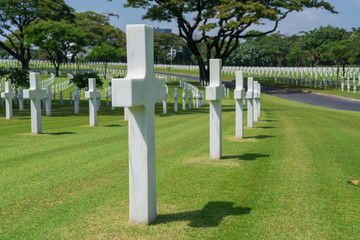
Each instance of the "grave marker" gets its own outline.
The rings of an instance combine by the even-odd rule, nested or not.
[[[182,99],[182,109],[185,110],[186,110],[186,90],[187,89],[183,88]]]
[[[221,83],[222,83],[221,78],[221,71],[222,63],[221,59],[210,59],[210,86],[206,87],[206,99],[210,101],[210,159],[220,159],[222,155],[222,99],[224,96],[224,88]]]
[[[174,96],[173,94],[174,100],[174,112],[177,112],[178,110],[178,95],[177,88],[174,88]]]
[[[80,94],[77,86],[75,86],[74,89],[74,113],[77,114],[79,113],[79,109],[80,99],[81,95]]]
[[[19,111],[24,111],[24,107],[23,94],[23,90],[21,87],[18,89],[18,93],[19,107]]]
[[[92,78],[88,79],[88,91],[85,92],[85,98],[88,98],[89,100],[89,116],[90,126],[96,126],[97,124],[97,108],[98,100],[100,93],[100,92],[96,87],[96,80],[95,78]]]
[[[46,116],[51,116],[52,99],[53,94],[51,93],[50,89],[50,85],[46,85],[45,88],[46,90],[45,101]]]
[[[112,105],[118,107],[128,107],[129,111],[129,176],[130,208],[130,222],[135,223],[142,223],[149,224],[157,218],[156,188],[155,133],[154,121],[155,111],[155,102],[164,98],[165,90],[165,83],[164,79],[159,79],[154,76],[154,65],[153,28],[145,25],[128,25],[126,29],[127,43],[128,72],[126,78],[122,79],[112,79]]]
[[[244,111],[244,107],[243,102],[245,95],[245,91],[243,87],[243,72],[241,71],[237,71],[236,74],[236,87],[234,91],[234,96],[236,108],[236,114],[235,112],[236,117],[235,124],[236,134],[236,138],[241,139],[243,138],[243,133],[244,117],[243,119]]]
[[[24,90],[24,98],[30,99],[31,101],[31,125],[32,133],[36,134],[40,134],[42,133],[41,104],[41,99],[46,96],[46,90],[41,88],[40,87],[40,74],[37,72],[31,72],[30,75],[30,87],[28,90]]]
[[[247,88],[248,88],[246,96],[247,100],[247,126],[248,128],[252,128],[253,126],[253,90],[254,84],[253,79],[252,77],[248,77],[248,79]]]
[[[1,93],[1,97],[5,99],[6,111],[6,119],[12,119],[13,117],[12,101],[12,97],[16,96],[15,95],[15,93],[11,91],[11,83],[9,82],[5,82],[5,92],[3,92]]]

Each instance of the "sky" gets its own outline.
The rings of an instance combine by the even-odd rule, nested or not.
[[[340,14],[332,14],[325,10],[307,9],[299,13],[292,13],[285,19],[279,23],[278,30],[283,34],[290,35],[297,34],[302,31],[308,31],[318,27],[330,25],[343,28],[350,31],[353,27],[360,28],[360,0],[328,0],[335,8]],[[155,27],[166,28],[170,28],[177,34],[177,26],[175,22],[153,22],[146,20],[141,20],[146,10],[140,9],[124,8],[123,4],[127,1],[123,0],[112,0],[112,2],[108,2],[107,0],[64,0],[68,5],[75,9],[76,12],[91,11],[102,13],[109,11],[115,14],[119,14],[120,18],[110,17],[110,23],[124,31],[127,24],[147,24]],[[266,25],[252,27],[252,29],[261,30],[271,29],[273,25],[266,23]]]

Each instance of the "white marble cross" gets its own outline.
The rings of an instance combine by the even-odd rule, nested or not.
[[[186,90],[187,89],[183,88],[182,99],[182,109],[185,110],[186,110]]]
[[[50,85],[46,85],[45,87],[46,91],[45,101],[46,111],[46,116],[51,116],[52,98],[53,95],[50,90]]]
[[[135,223],[142,223],[149,224],[155,220],[157,216],[156,185],[155,137],[154,117],[155,113],[155,101],[164,99],[165,89],[165,80],[156,78],[154,74],[154,58],[153,35],[153,28],[145,25],[128,25],[126,29],[127,43],[127,52],[128,72],[126,78],[122,79],[112,79],[112,104],[116,107],[128,107],[129,111],[129,175],[130,209],[130,222]]]
[[[206,89],[206,99],[210,101],[210,159],[220,159],[222,156],[222,99],[224,96],[224,87],[222,86],[221,73],[222,63],[221,59],[210,59],[210,85]]]
[[[2,98],[5,98],[6,112],[6,118],[8,119],[12,119],[13,117],[12,101],[12,97],[16,96],[15,95],[15,93],[11,91],[11,83],[9,82],[5,82],[5,92],[2,92],[1,95]]]
[[[167,102],[168,92],[168,88],[166,84],[165,85],[165,96],[163,100],[163,114],[167,114]]]
[[[37,134],[41,134],[42,132],[41,107],[41,99],[46,96],[46,89],[44,89],[40,88],[40,74],[37,72],[31,72],[30,75],[30,87],[28,90],[24,90],[24,98],[30,99],[31,101],[31,125],[32,133]]]
[[[189,96],[189,109],[191,109],[192,105],[191,101],[192,97],[192,92],[189,88],[188,92]]]
[[[257,105],[258,101],[257,102],[258,94],[258,81],[254,81],[254,92],[253,99],[254,97],[253,104],[253,112],[254,116],[253,117],[253,121],[256,122],[258,121],[258,109]]]
[[[258,104],[257,103],[258,111],[258,118],[259,118],[261,114],[260,115],[261,111],[261,99],[260,101],[261,97],[261,85],[259,82],[258,87],[258,100],[257,98]]]
[[[100,95],[100,91],[96,89],[96,80],[95,78],[92,78],[88,79],[88,91],[85,92],[85,98],[88,98],[89,100],[89,114],[90,126],[96,126],[97,124],[97,111],[98,99]]]
[[[177,112],[178,110],[178,95],[177,88],[174,88],[174,96],[173,94],[174,100],[174,112]]]
[[[80,96],[80,95],[77,85],[76,87],[75,85],[74,90],[74,113],[77,114],[79,113]]]
[[[237,71],[236,74],[236,87],[234,91],[235,107],[236,107],[235,120],[236,138],[241,139],[242,139],[244,134],[243,133],[244,119],[243,114],[244,116],[244,107],[243,102],[245,95],[245,91],[243,85],[243,72],[241,71]]]
[[[254,91],[253,93],[254,86],[254,82],[252,77],[248,77],[247,88],[246,99],[247,97],[247,126],[248,128],[252,128],[253,126],[253,99]]]
[[[24,111],[24,107],[23,94],[23,90],[20,86],[20,88],[18,88],[18,93],[19,107],[19,111]]]

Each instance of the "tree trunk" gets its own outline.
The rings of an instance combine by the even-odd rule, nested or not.
[[[22,69],[25,70],[29,70],[29,60],[28,60],[24,58],[25,59],[22,59],[20,60],[22,65]]]
[[[105,82],[107,80],[106,75],[107,77],[107,62],[105,62]]]

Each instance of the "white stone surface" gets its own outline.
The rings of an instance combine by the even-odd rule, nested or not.
[[[24,107],[23,94],[23,90],[21,87],[18,89],[18,93],[19,107],[19,111],[24,111]]]
[[[46,85],[45,87],[46,91],[45,101],[46,109],[45,107],[46,111],[46,116],[51,116],[52,98],[53,94],[52,94],[50,89],[50,85]]]
[[[88,98],[89,100],[89,118],[90,126],[96,126],[97,124],[97,109],[98,99],[100,95],[100,91],[96,89],[96,80],[95,78],[92,78],[88,79],[88,91],[85,92],[85,98]]]
[[[75,85],[74,90],[74,113],[77,114],[79,113],[80,96],[80,95],[77,85],[76,87]]]
[[[224,96],[224,87],[222,86],[221,73],[222,63],[221,59],[210,59],[210,85],[206,89],[206,99],[210,101],[210,159],[220,159],[222,156],[222,99]]]
[[[177,112],[178,110],[178,93],[177,88],[174,88],[174,96],[173,94],[174,100],[174,112]]]
[[[73,99],[72,101],[73,97],[72,92],[70,92],[69,97],[70,101],[70,105],[72,105]]]
[[[243,138],[244,134],[244,108],[243,101],[245,97],[245,93],[243,81],[243,72],[241,71],[237,71],[236,74],[236,87],[234,91],[235,107],[235,111],[236,109],[235,115],[236,119],[235,120],[236,138],[241,139]]]
[[[155,111],[155,101],[164,99],[165,89],[165,80],[156,78],[154,74],[154,63],[153,28],[145,25],[128,25],[126,29],[127,41],[127,52],[128,72],[126,78],[122,79],[112,79],[112,104],[116,107],[129,107],[129,176],[130,208],[130,222],[149,224],[155,220],[157,216],[156,185],[155,137],[154,117]]]
[[[185,110],[186,110],[186,90],[187,89],[183,88],[182,97],[182,109]]]
[[[253,117],[253,121],[256,122],[258,121],[258,107],[257,105],[258,101],[257,102],[258,95],[258,81],[254,81],[254,93],[253,108],[253,112],[254,116]]]
[[[5,82],[5,92],[3,92],[1,93],[1,97],[5,99],[5,103],[6,119],[12,119],[13,117],[12,101],[12,97],[16,96],[15,95],[15,93],[11,91],[11,83],[9,82]]]
[[[129,119],[129,111],[128,107],[124,107],[124,121],[128,121]]]
[[[30,87],[28,90],[24,90],[24,98],[30,99],[31,103],[31,125],[32,133],[37,134],[41,134],[42,132],[42,127],[41,110],[42,112],[41,105],[41,99],[45,97],[46,95],[46,89],[44,89],[40,88],[40,73],[36,72],[31,72],[30,75]]]
[[[193,108],[192,107],[192,101],[191,103],[192,95],[192,91],[190,90],[188,91],[189,103],[189,109]]]
[[[254,94],[253,90],[254,86],[254,82],[252,77],[248,77],[247,87],[248,89],[246,94],[247,102],[247,127],[249,128],[253,128],[253,94]]]
[[[163,114],[167,114],[167,104],[168,90],[166,83],[165,85],[165,96],[163,100]]]

